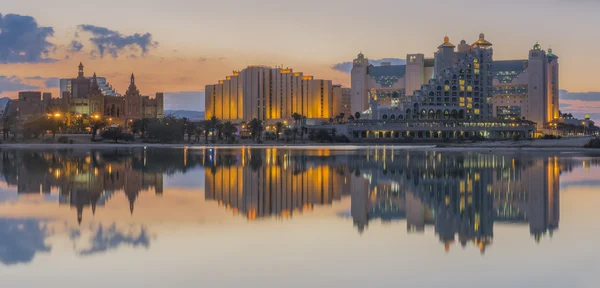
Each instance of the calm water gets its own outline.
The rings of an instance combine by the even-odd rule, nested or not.
[[[572,153],[500,152],[495,153],[414,151],[398,148],[340,149],[161,149],[126,148],[94,150],[0,150],[0,287],[161,287],[542,287],[599,287],[600,275],[600,156]]]

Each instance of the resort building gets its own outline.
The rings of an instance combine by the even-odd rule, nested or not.
[[[126,126],[135,119],[150,118],[164,118],[164,93],[157,93],[154,98],[141,95],[135,83],[135,76],[131,75],[129,86],[124,96],[107,95],[102,89],[95,74],[90,78],[84,76],[84,66],[80,62],[78,76],[69,80],[70,91],[63,91],[60,98],[52,98],[52,94],[35,91],[29,91],[19,92],[19,99],[10,105],[11,112],[19,119],[24,120],[30,117],[44,114],[57,115],[66,115],[66,117],[89,116],[105,117],[113,124]]]
[[[549,123],[558,117],[558,58],[550,49],[547,54],[538,43],[530,52],[528,60],[494,61],[492,43],[486,40],[484,34],[480,34],[479,39],[470,45],[463,39],[457,47],[446,37],[432,58],[426,58],[424,54],[407,54],[405,65],[393,65],[384,62],[379,66],[373,66],[362,52],[354,61],[351,76],[351,113],[360,112],[363,119],[378,120],[432,119],[437,120],[481,120],[498,118],[506,120],[525,119],[536,123],[539,130],[549,127]]]
[[[256,118],[265,121],[283,119],[291,119],[293,115],[297,113],[309,119],[328,119],[334,116],[333,106],[334,88],[330,80],[320,80],[288,68],[275,68],[259,66],[251,66],[239,71],[234,71],[232,75],[227,77],[216,84],[206,86],[205,93],[205,118],[209,119],[214,116],[220,119],[237,122],[246,121]]]

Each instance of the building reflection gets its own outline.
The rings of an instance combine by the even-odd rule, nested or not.
[[[363,231],[370,221],[379,218],[383,221],[394,219],[406,219],[407,229],[410,233],[423,232],[426,226],[432,226],[440,241],[448,252],[457,241],[463,248],[472,242],[483,253],[493,241],[494,223],[528,224],[531,235],[538,242],[546,235],[551,236],[558,227],[560,216],[560,174],[571,170],[582,163],[570,158],[563,159],[555,157],[533,157],[517,154],[451,153],[371,150],[362,160],[358,159],[357,165],[363,172],[363,177],[369,185],[369,189],[357,190],[358,194],[352,196],[352,216],[359,232]],[[394,216],[381,217],[392,212]]]
[[[472,244],[483,253],[493,242],[494,223],[510,223],[528,226],[533,239],[538,242],[558,229],[560,214],[559,207],[560,174],[572,171],[574,167],[598,165],[598,159],[592,158],[582,162],[574,158],[547,157],[542,154],[535,156],[516,153],[467,153],[419,151],[379,148],[349,152],[320,149],[315,150],[279,149],[208,149],[205,164],[206,199],[214,202],[236,215],[242,215],[250,220],[273,217],[285,219],[299,213],[312,210],[315,205],[329,205],[347,195],[351,196],[350,216],[359,233],[364,233],[370,222],[377,220],[387,222],[398,220],[406,221],[408,233],[419,233],[431,226],[447,252],[455,243],[465,247]]]
[[[330,205],[334,201],[339,200],[350,192],[351,180],[342,162],[332,161],[333,157],[328,151],[317,151],[302,153],[293,153],[289,150],[273,149],[243,149],[239,150],[227,149],[211,149],[207,151],[208,159],[205,171],[205,196],[207,200],[213,200],[233,213],[245,215],[249,220],[270,216],[289,218],[298,213],[312,210],[315,205]]]
[[[493,243],[495,223],[527,226],[534,241],[540,242],[546,237],[551,237],[559,226],[560,214],[560,176],[579,167],[587,168],[600,165],[600,157],[556,157],[541,153],[493,153],[414,151],[403,149],[377,148],[350,150],[270,148],[260,149],[241,148],[171,149],[120,148],[92,150],[0,150],[0,173],[8,185],[15,187],[19,195],[58,193],[58,204],[74,209],[79,223],[83,221],[83,213],[87,208],[95,215],[97,209],[108,204],[115,195],[122,193],[128,198],[130,212],[134,214],[136,201],[142,193],[153,193],[159,197],[163,194],[164,175],[185,174],[195,167],[203,167],[186,177],[203,177],[205,182],[205,199],[240,217],[253,221],[263,219],[289,219],[300,214],[312,212],[316,206],[328,206],[347,197],[351,198],[348,215],[358,233],[367,233],[369,224],[375,222],[405,221],[408,233],[422,233],[427,230],[432,229],[447,252],[454,246],[474,246],[483,253]]]
[[[163,175],[186,171],[193,166],[199,166],[202,161],[202,156],[190,155],[185,150],[170,150],[160,151],[137,148],[135,149],[66,150],[35,151],[31,150],[8,150],[0,152],[0,156],[2,160],[0,170],[6,183],[10,186],[16,186],[17,194],[24,195],[49,194],[53,191],[58,191],[58,204],[72,207],[76,210],[77,220],[81,224],[84,209],[90,209],[94,215],[97,207],[105,206],[116,193],[124,193],[129,202],[130,211],[133,215],[136,200],[141,193],[154,193],[158,196],[163,195]]]

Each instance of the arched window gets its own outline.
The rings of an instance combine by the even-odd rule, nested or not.
[[[427,117],[427,110],[423,109],[421,112],[421,119],[426,119]]]
[[[438,91],[441,91],[442,90],[442,86],[438,85],[437,88]]]
[[[390,116],[390,120],[395,120],[396,118],[397,117],[393,114]]]
[[[444,119],[449,119],[450,115],[450,114],[449,110],[444,110]]]
[[[383,120],[387,120],[388,118],[387,114],[383,114],[382,118]]]
[[[405,117],[401,114],[398,115],[398,120],[403,120],[404,118]]]
[[[435,117],[435,112],[432,108],[430,111],[429,109],[428,118],[429,119],[434,119]]]
[[[458,111],[453,109],[451,112],[451,118],[453,119],[457,119],[458,117]]]
[[[465,112],[464,110],[460,110],[458,113],[458,118],[460,119],[464,119],[465,117]]]
[[[443,113],[441,109],[438,109],[436,112],[435,120],[436,119],[442,119],[443,117]]]
[[[435,94],[432,90],[429,94],[429,96],[435,96]]]
[[[452,86],[452,91],[457,91],[457,86]]]
[[[410,115],[412,113],[411,109],[407,109],[406,111],[406,115]]]

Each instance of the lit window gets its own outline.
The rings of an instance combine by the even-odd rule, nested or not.
[[[460,91],[464,91],[465,89],[465,87],[464,86],[460,86]]]
[[[474,68],[479,69],[480,68],[480,64],[476,63],[478,64],[474,64]]]
[[[479,61],[476,57],[473,61],[475,63],[479,63]]]
[[[472,100],[472,97],[468,97],[467,101],[470,102],[472,102],[473,98]]]
[[[450,86],[449,85],[445,85],[445,89],[444,87],[445,91],[449,91],[450,90]]]
[[[466,105],[464,103],[460,103],[459,105],[460,107],[464,107]]]
[[[464,86],[465,84],[465,80],[460,80],[459,82],[461,86]]]
[[[474,69],[474,74],[477,75],[479,74],[480,70],[478,69]]]
[[[464,103],[465,102],[465,98],[464,97],[460,97],[459,100],[459,101]]]
[[[472,86],[468,86],[467,89],[467,91],[472,92],[473,89]]]
[[[471,109],[473,106],[470,102],[468,105],[467,103],[467,108]]]

